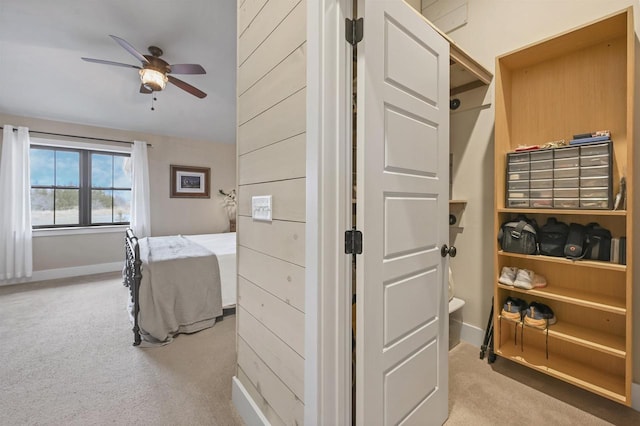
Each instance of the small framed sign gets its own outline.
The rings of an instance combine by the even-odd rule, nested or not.
[[[210,168],[170,165],[170,198],[210,198]]]

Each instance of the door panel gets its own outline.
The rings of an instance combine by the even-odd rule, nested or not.
[[[385,110],[385,120],[387,137],[385,141],[385,171],[397,171],[401,173],[429,176],[435,176],[437,169],[437,155],[432,154],[437,151],[437,143],[438,139],[437,128],[434,124],[419,118],[405,111],[395,110],[388,105]],[[414,143],[411,150],[407,150],[403,143],[403,141],[421,141],[421,143]]]
[[[437,370],[432,360],[437,357],[437,341],[432,340],[398,366],[385,375],[385,405],[387,409],[385,415],[385,424],[394,425],[409,417],[412,411],[427,400],[429,396],[437,390]]]
[[[438,314],[436,298],[430,295],[437,294],[438,285],[439,287],[437,269],[432,269],[398,281],[385,285],[384,304],[384,344],[386,349],[393,343],[436,319]]]
[[[358,425],[441,424],[447,419],[448,365],[448,314],[445,285],[448,260],[440,256],[440,246],[448,241],[449,45],[427,22],[402,0],[360,0],[358,9],[364,20],[364,40],[358,44],[357,99],[357,226],[363,233],[363,254],[357,257],[356,420]]]

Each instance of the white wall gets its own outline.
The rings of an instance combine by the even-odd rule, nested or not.
[[[451,144],[454,155],[453,186],[453,198],[468,200],[464,215],[464,230],[454,235],[459,254],[452,262],[457,296],[465,300],[464,322],[484,328],[489,314],[494,278],[492,269],[493,219],[493,131],[494,117],[492,84],[486,92],[486,101],[491,104],[487,109],[478,108],[459,113],[453,113],[451,117]],[[449,33],[449,37],[490,71],[495,72],[495,57],[584,24],[633,5],[636,34],[640,31],[640,5],[638,0],[568,0],[551,2],[535,0],[474,0],[468,2],[468,20],[467,24]],[[640,354],[640,326],[634,330],[634,348],[636,354]],[[636,355],[634,361],[634,381],[640,381],[640,356]],[[636,291],[635,305],[637,313],[640,305]],[[469,105],[461,94],[462,109]],[[636,133],[640,128],[640,120],[635,119]],[[471,101],[475,106],[483,103]],[[636,272],[635,281],[639,278]]]
[[[170,137],[37,119],[0,114],[0,125],[28,126],[31,130],[129,141],[142,140],[153,145],[148,151],[151,193],[150,192],[152,235],[190,234],[223,232],[229,230],[229,222],[217,190],[235,188],[235,145]],[[87,271],[86,266],[101,264],[113,264],[124,260],[124,231],[113,233],[66,235],[48,235],[34,237],[34,275],[41,278],[38,272],[65,269],[68,273]],[[169,198],[169,164],[211,167],[211,199],[189,199]]]

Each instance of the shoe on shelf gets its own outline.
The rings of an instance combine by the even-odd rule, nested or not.
[[[531,289],[535,288],[544,287],[547,285],[546,280],[543,276],[534,273],[533,271],[525,269],[519,269],[513,283],[515,287],[526,289]]]
[[[518,269],[515,267],[510,267],[506,266],[502,268],[501,274],[498,280],[499,282],[500,283],[505,285],[512,286],[514,285],[514,281],[516,277]]]
[[[536,302],[531,302],[524,312],[524,323],[529,326],[541,329],[547,329],[549,325],[552,325],[556,323],[556,318],[554,313],[550,307],[544,304]]]
[[[527,303],[523,300],[518,298],[512,297],[507,297],[504,303],[501,315],[503,318],[516,321],[522,321],[522,314],[527,307]]]

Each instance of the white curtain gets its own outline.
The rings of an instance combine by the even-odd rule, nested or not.
[[[2,151],[0,159],[0,280],[11,280],[31,277],[33,272],[32,259],[32,238],[30,188],[30,162],[29,158],[30,144],[28,128],[19,127],[15,133],[13,126],[5,125],[3,130]]]
[[[151,236],[149,182],[147,147],[146,142],[138,141],[134,141],[131,157],[132,165],[132,186],[131,209],[131,216],[130,225],[136,236],[139,238]]]

